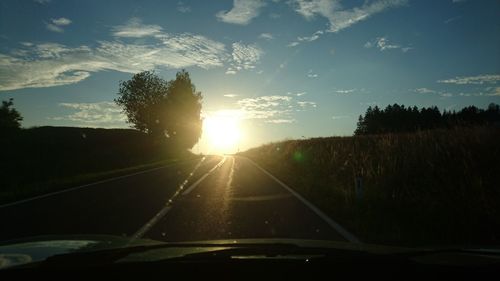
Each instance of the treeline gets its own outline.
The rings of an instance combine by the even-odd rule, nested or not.
[[[445,110],[441,113],[437,106],[419,108],[415,106],[411,107],[407,107],[398,104],[388,105],[384,110],[377,106],[373,107],[368,107],[364,116],[360,115],[358,120],[357,127],[354,133],[356,135],[378,134],[383,133],[411,132],[415,131],[442,128],[450,128],[460,126],[495,125],[500,125],[500,107],[498,104],[490,103],[487,109],[480,109],[475,106],[469,106],[457,111],[449,111]]]

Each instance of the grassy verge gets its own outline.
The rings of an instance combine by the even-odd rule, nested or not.
[[[500,130],[489,128],[458,128],[450,130],[438,130],[404,134],[392,134],[350,137],[337,137],[294,140],[268,144],[243,153],[277,176],[352,232],[366,242],[411,246],[500,244],[500,187],[498,179],[500,172]],[[356,180],[361,181],[362,193],[356,191]]]
[[[172,159],[167,160],[157,161],[150,163],[142,164],[124,168],[98,172],[82,174],[40,182],[18,187],[18,188],[12,190],[0,192],[0,204],[4,204],[21,200],[36,196],[45,194],[70,188],[95,182],[120,176],[126,175],[159,167],[179,162],[182,160]]]
[[[10,202],[104,179],[138,171],[170,163],[177,160],[188,159],[196,156],[189,152],[171,147],[166,143],[153,139],[147,135],[136,130],[128,129],[107,129],[64,127],[40,127],[20,130],[14,134],[0,137],[0,146],[2,150],[0,161],[0,203]]]

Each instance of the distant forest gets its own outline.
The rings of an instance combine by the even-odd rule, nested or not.
[[[415,131],[442,128],[450,128],[460,126],[482,126],[487,125],[500,126],[500,107],[498,104],[490,103],[487,109],[480,109],[474,106],[469,106],[457,111],[449,111],[445,110],[441,113],[439,109],[435,106],[420,109],[416,106],[410,107],[406,107],[398,104],[388,105],[385,109],[381,109],[377,106],[373,107],[368,107],[364,116],[360,115],[358,120],[357,127],[354,134],[359,135],[387,133],[402,132],[411,132]]]

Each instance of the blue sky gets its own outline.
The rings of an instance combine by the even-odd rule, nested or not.
[[[358,116],[370,105],[384,106],[394,103],[422,106],[436,105],[441,109],[458,109],[467,105],[486,107],[489,102],[500,102],[500,1],[462,0],[387,0],[359,1],[322,0],[242,1],[86,1],[38,0],[34,1],[0,1],[0,99],[14,98],[16,107],[24,117],[23,127],[47,125],[98,127],[127,127],[124,117],[114,103],[120,80],[126,80],[139,71],[155,69],[160,76],[171,80],[180,68],[189,71],[196,86],[204,98],[203,111],[206,116],[222,112],[238,112],[243,135],[238,146],[242,149],[280,139],[353,134]]]

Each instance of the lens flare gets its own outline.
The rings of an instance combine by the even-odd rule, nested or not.
[[[239,142],[241,138],[241,131],[240,124],[242,116],[240,110],[221,110],[206,116],[204,120],[203,131],[203,135],[208,139],[210,148],[212,153],[233,153],[237,151]]]

